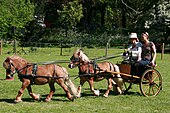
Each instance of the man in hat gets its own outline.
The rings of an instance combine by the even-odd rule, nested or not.
[[[129,40],[130,44],[127,50],[128,56],[128,60],[130,60],[130,62],[134,62],[142,60],[141,59],[142,48],[142,44],[143,43],[139,42],[139,40],[136,33],[131,33],[129,36]],[[127,61],[127,58],[126,59]]]

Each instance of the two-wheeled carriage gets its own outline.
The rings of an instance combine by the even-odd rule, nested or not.
[[[119,63],[121,64],[116,64],[118,65],[120,70],[120,74],[123,79],[124,87],[124,91],[125,95],[127,93],[129,89],[131,89],[132,84],[139,84],[141,93],[142,93],[142,95],[147,97],[150,96],[154,96],[159,95],[157,94],[161,91],[162,87],[162,79],[161,75],[157,69],[156,70],[154,66],[150,66],[138,67],[133,66],[133,64],[129,64]]]
[[[81,85],[82,87],[86,80],[87,81],[88,81],[92,92],[96,95],[100,95],[94,90],[93,82],[97,79],[99,79],[101,80],[105,78],[108,80],[108,88],[104,96],[107,97],[111,89],[112,85],[116,86],[117,89],[119,94],[122,94],[124,91],[125,95],[127,93],[129,89],[131,89],[132,84],[139,84],[141,92],[144,96],[155,96],[159,93],[162,88],[162,78],[160,73],[152,66],[139,67],[135,67],[132,62],[126,63],[122,63],[114,65],[110,62],[101,62],[96,64],[95,62],[97,61],[96,58],[94,62],[91,62],[88,57],[84,54],[82,50],[78,49],[73,55],[70,60],[71,60],[69,66],[71,68],[78,67],[79,69],[80,85],[78,88],[78,93],[80,96],[81,90]],[[98,61],[101,60],[109,59],[121,56],[123,55],[117,55],[119,56],[114,56],[99,58]],[[122,87],[123,85],[123,89]]]

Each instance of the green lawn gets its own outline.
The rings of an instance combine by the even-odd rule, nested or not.
[[[161,74],[163,78],[163,88],[161,92],[155,97],[146,97],[142,96],[140,92],[139,85],[134,84],[128,95],[114,95],[112,91],[108,98],[102,97],[102,94],[98,97],[93,96],[89,89],[89,87],[87,83],[84,84],[82,91],[82,97],[77,99],[73,102],[69,101],[66,97],[65,93],[60,87],[60,86],[56,84],[56,91],[51,102],[43,102],[49,92],[48,84],[40,86],[32,85],[33,92],[38,93],[42,96],[40,101],[34,101],[28,94],[26,89],[23,96],[23,102],[15,104],[13,102],[21,86],[21,83],[16,74],[14,81],[7,81],[3,80],[5,77],[5,71],[2,64],[6,57],[13,54],[6,54],[7,49],[3,48],[3,54],[0,59],[1,64],[0,67],[0,84],[1,82],[0,89],[0,112],[3,113],[31,113],[29,112],[36,113],[62,113],[60,112],[69,113],[79,113],[77,112],[86,113],[90,112],[92,113],[96,112],[103,113],[169,113],[170,107],[170,74],[169,72],[170,54],[165,54],[163,60],[161,60],[161,56],[158,52],[157,59],[157,64],[158,64],[157,68]],[[33,52],[26,54],[19,55],[31,62],[41,62],[61,60],[69,60],[72,54],[76,49],[75,48],[67,49],[63,49],[63,56],[59,56],[58,49],[54,48],[49,48],[42,51],[38,50],[35,52]],[[90,49],[84,48],[85,52],[91,59],[94,58],[105,55],[104,49]],[[79,84],[79,79],[74,79],[78,72],[77,68],[73,69],[68,69],[67,63],[60,63],[60,65],[66,67],[70,73],[71,79],[77,87]],[[105,79],[103,81],[95,83],[95,88],[101,90],[105,90],[107,87],[107,83]],[[115,55],[124,51],[120,49],[109,49],[109,55]],[[111,62],[116,63],[121,61],[123,59],[119,58],[110,59]]]

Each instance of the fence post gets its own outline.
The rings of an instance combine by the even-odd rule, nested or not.
[[[62,42],[61,40],[60,47],[61,45],[60,50],[60,56],[62,56]]]
[[[111,39],[112,41],[113,36],[112,35],[110,39],[109,37],[109,41],[108,39],[106,46],[105,56],[108,56],[108,50]]]
[[[161,59],[162,60],[163,60],[164,54],[164,46],[165,46],[163,42],[162,46]]]
[[[14,42],[13,53],[17,54],[16,53],[17,42],[15,38]]]
[[[2,49],[3,45],[2,47],[3,43],[1,38],[0,43],[0,55],[2,55]]]
[[[106,49],[105,56],[108,56],[108,46],[109,44],[107,42]]]

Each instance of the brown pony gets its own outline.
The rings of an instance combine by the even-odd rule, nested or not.
[[[81,86],[87,81],[89,82],[90,88],[94,95],[99,96],[99,90],[94,90],[94,81],[99,81],[104,79],[105,78],[107,79],[108,83],[108,87],[104,95],[102,96],[107,97],[114,84],[116,88],[115,89],[117,93],[121,94],[123,93],[122,91],[123,85],[123,81],[120,75],[118,73],[117,75],[112,73],[112,72],[116,72],[120,73],[119,68],[117,65],[113,65],[112,63],[108,62],[101,62],[97,64],[89,60],[89,58],[85,55],[81,49],[78,49],[73,55],[70,59],[71,60],[69,65],[68,65],[71,69],[78,66],[79,70],[80,84],[78,88],[78,97],[80,97],[81,90]]]
[[[25,88],[27,88],[28,91],[30,96],[34,99],[37,100],[40,98],[38,94],[33,93],[32,90],[31,85],[42,85],[48,83],[49,83],[50,91],[50,92],[46,98],[45,101],[50,101],[55,91],[54,83],[56,82],[63,88],[66,93],[69,100],[73,100],[76,96],[77,90],[71,80],[69,79],[67,70],[65,68],[58,65],[52,64],[42,65],[40,66],[36,64],[30,63],[24,59],[16,55],[12,55],[14,56],[7,57],[5,61],[3,62],[3,66],[6,70],[6,76],[10,77],[17,73],[19,78],[22,83],[22,85],[15,99],[15,102],[20,102],[23,100],[21,99]]]

